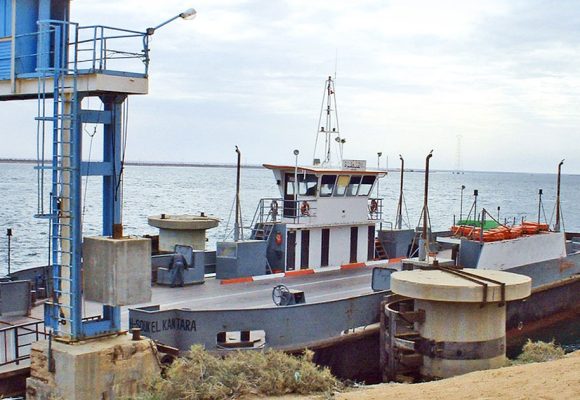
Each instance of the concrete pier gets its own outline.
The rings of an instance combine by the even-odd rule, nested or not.
[[[148,224],[155,227],[159,228],[159,251],[173,252],[176,245],[183,245],[192,247],[195,250],[205,250],[206,238],[206,230],[213,228],[218,226],[219,222],[218,218],[209,217],[202,215],[197,216],[191,215],[177,215],[161,214],[163,215],[152,216],[148,217]]]
[[[414,299],[414,311],[425,315],[424,319],[414,323],[414,329],[421,337],[420,352],[423,356],[422,375],[428,377],[445,378],[473,371],[501,367],[505,363],[506,302],[527,297],[531,294],[531,277],[500,271],[469,269],[459,270],[471,275],[461,276],[453,273],[437,270],[417,270],[396,272],[391,275],[391,288],[394,293]]]
[[[37,342],[32,345],[31,358],[31,376],[27,380],[27,399],[38,400],[60,399],[65,400],[111,400],[123,398],[132,398],[145,388],[146,384],[159,375],[161,370],[154,343],[150,339],[132,340],[129,335],[123,335],[70,344],[52,341],[50,355],[48,341]]]

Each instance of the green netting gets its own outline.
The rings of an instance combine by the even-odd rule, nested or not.
[[[472,220],[459,220],[456,225],[458,226],[463,225],[468,226],[481,227],[481,223],[480,221]],[[496,228],[500,225],[498,223],[492,220],[486,220],[484,223],[483,229],[486,230]]]

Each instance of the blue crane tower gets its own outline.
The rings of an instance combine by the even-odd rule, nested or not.
[[[142,32],[99,25],[83,26],[69,21],[70,0],[0,0],[0,101],[37,100],[37,176],[38,196],[36,217],[47,219],[49,225],[51,254],[51,300],[45,304],[45,326],[50,328],[56,337],[72,341],[119,332],[121,328],[119,305],[103,305],[102,314],[97,318],[84,319],[82,312],[82,205],[82,176],[102,176],[102,235],[115,238],[122,237],[121,213],[124,146],[126,131],[127,100],[130,95],[148,94],[149,39],[156,29],[180,17],[188,19],[196,15],[193,9],[177,15],[158,26]],[[84,162],[82,158],[83,124],[97,124],[102,126],[102,162]],[[87,106],[91,97],[101,104],[100,109],[92,109]]]

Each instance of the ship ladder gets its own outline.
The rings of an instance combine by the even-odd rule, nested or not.
[[[253,238],[256,240],[260,240],[269,241],[274,226],[272,224],[258,223],[254,226],[253,233]]]
[[[375,259],[378,260],[385,260],[389,258],[388,255],[381,242],[378,238],[375,238]]]

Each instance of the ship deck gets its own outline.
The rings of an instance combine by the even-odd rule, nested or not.
[[[358,269],[325,271],[307,275],[301,275],[267,279],[244,283],[228,284],[223,284],[215,278],[207,278],[205,283],[172,288],[167,286],[153,285],[152,290],[152,298],[150,302],[137,305],[121,307],[121,320],[123,328],[127,330],[129,319],[129,308],[134,308],[155,305],[159,305],[161,310],[174,309],[209,310],[225,310],[273,307],[272,290],[275,285],[283,284],[290,289],[300,290],[304,292],[307,304],[330,301],[372,293],[371,284],[372,267],[363,267]],[[40,302],[32,309],[31,316],[27,318],[10,318],[9,324],[16,324],[43,319],[43,307]],[[84,308],[84,316],[98,315],[102,312],[100,303],[85,301]]]

